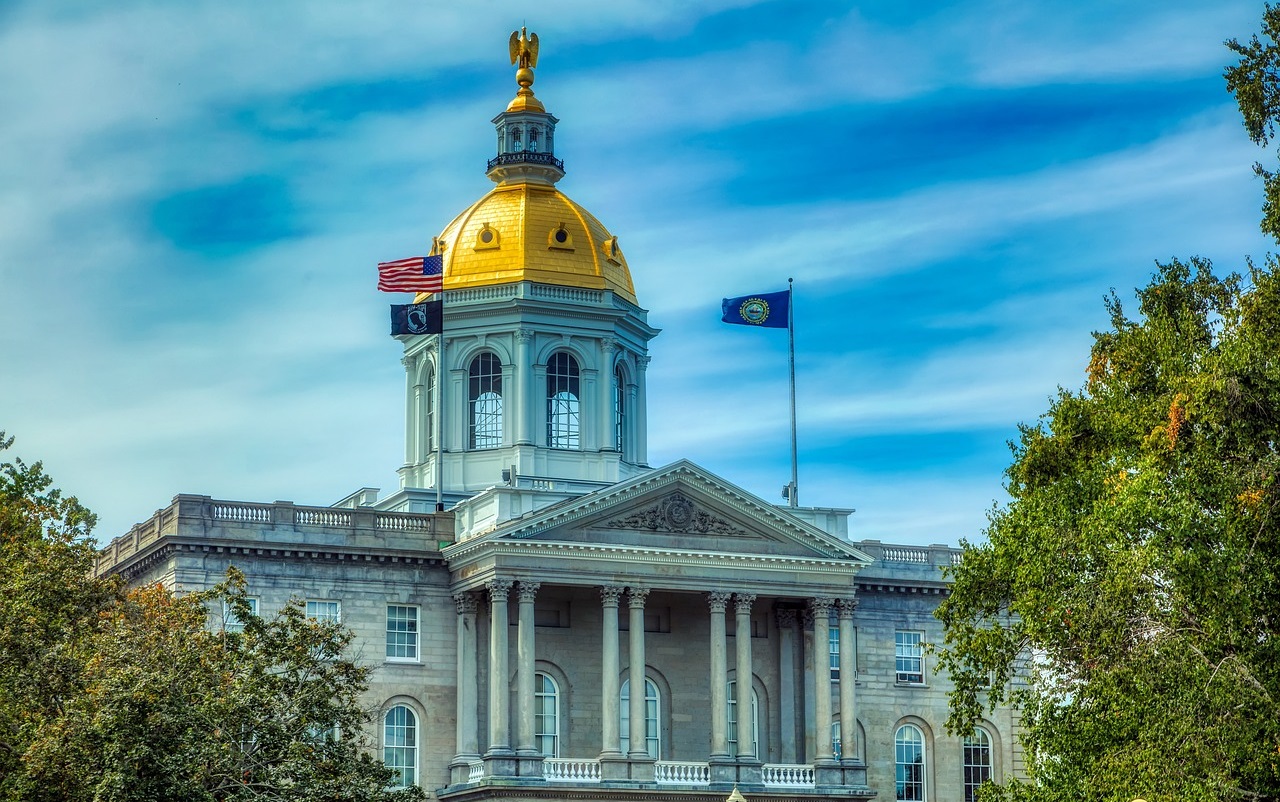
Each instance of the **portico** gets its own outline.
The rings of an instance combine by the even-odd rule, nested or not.
[[[848,794],[865,787],[865,769],[848,746],[844,761],[833,754],[831,730],[834,720],[856,721],[857,692],[852,668],[839,674],[851,680],[833,683],[829,656],[833,621],[841,655],[853,656],[854,576],[869,560],[849,544],[774,511],[686,461],[447,547],[458,618],[458,752],[451,767],[451,789],[489,783],[707,787],[796,790],[843,787]],[[539,749],[535,679],[540,672],[562,674],[581,711],[567,723],[575,732],[558,738],[554,749]],[[571,629],[576,659],[565,666],[559,641]],[[477,746],[478,721],[487,721],[487,743]],[[588,688],[598,693],[599,705],[583,705]],[[547,709],[541,713],[547,721],[563,712]]]

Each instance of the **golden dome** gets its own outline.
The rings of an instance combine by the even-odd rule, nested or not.
[[[454,290],[527,281],[560,286],[611,291],[638,306],[628,266],[615,238],[594,216],[550,184],[523,182],[499,185],[451,221],[438,237],[444,253],[444,290]]]

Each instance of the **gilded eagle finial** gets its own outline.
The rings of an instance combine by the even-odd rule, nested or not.
[[[538,38],[536,33],[526,35],[526,28],[522,27],[518,32],[513,31],[510,37],[509,44],[511,63],[521,69],[531,69],[537,67],[538,49]]]

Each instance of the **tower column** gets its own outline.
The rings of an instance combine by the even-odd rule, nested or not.
[[[610,451],[616,450],[615,433],[616,423],[613,399],[614,373],[614,355],[617,349],[617,341],[613,338],[607,337],[600,340],[600,357],[598,399],[600,414],[592,417],[599,421],[600,429],[597,436],[597,449]]]
[[[478,698],[476,659],[477,649],[476,626],[477,598],[469,593],[454,594],[457,617],[456,631],[458,686],[457,694],[456,731],[457,752],[450,766],[451,783],[456,784],[467,782],[471,763],[479,759],[478,716],[477,704]]]
[[[516,372],[518,377],[513,408],[515,412],[515,422],[514,443],[519,444],[531,444],[535,442],[534,415],[535,396],[532,354],[533,332],[528,329],[521,329],[516,332],[516,357],[517,361]]]
[[[491,776],[514,776],[516,772],[510,744],[509,727],[508,604],[508,597],[513,581],[497,579],[486,584],[490,599],[489,700],[489,746],[485,755],[486,773]]]
[[[405,465],[409,466],[417,464],[416,430],[419,424],[416,423],[420,387],[416,384],[415,371],[415,358],[406,356],[400,360],[406,371],[406,389],[405,452]]]
[[[646,373],[651,357],[646,355],[638,357],[636,361],[637,371],[637,397],[633,405],[635,412],[635,463],[647,466],[647,386]]]

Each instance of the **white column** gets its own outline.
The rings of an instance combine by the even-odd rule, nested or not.
[[[646,671],[644,615],[644,605],[650,589],[641,587],[629,587],[628,598],[630,619],[629,644],[630,648],[629,661],[629,711],[630,723],[628,759],[648,759],[646,721]]]
[[[707,594],[710,611],[710,690],[711,712],[711,760],[725,760],[729,758],[727,736],[727,662],[726,609],[731,593],[715,591]]]
[[[478,602],[475,596],[469,593],[454,594],[457,615],[457,666],[458,678],[456,734],[458,763],[479,757],[478,722],[479,718],[477,709],[478,691],[476,659],[477,652],[476,617]]]
[[[831,598],[811,598],[810,602],[814,623],[814,655],[813,666],[815,697],[814,737],[816,756],[816,762],[830,761],[834,758],[831,741],[832,709],[830,669],[827,653],[830,629],[829,617],[833,603]]]
[[[634,462],[641,465],[647,465],[647,388],[646,371],[651,358],[647,355],[636,358],[637,372],[637,398],[633,406],[634,411],[635,452]]]
[[[517,752],[528,755],[537,754],[534,731],[535,661],[535,613],[534,600],[541,583],[520,581],[517,586],[518,607],[517,656]]]
[[[510,751],[509,720],[508,613],[507,605],[509,592],[513,584],[511,580],[493,580],[487,583],[490,599],[489,702],[489,741],[488,752],[501,753]]]
[[[421,389],[416,385],[414,357],[405,356],[400,360],[406,371],[406,401],[405,410],[406,414],[405,427],[405,464],[410,465],[417,464],[416,455],[416,434],[417,426],[415,419],[417,412],[416,391]]]
[[[737,707],[737,757],[739,761],[752,761],[756,759],[752,736],[751,700],[753,683],[753,669],[751,635],[751,607],[757,597],[753,594],[735,594],[736,697]]]
[[[615,450],[615,430],[616,426],[613,395],[614,377],[614,354],[617,348],[617,341],[609,336],[600,340],[599,390],[597,397],[599,414],[593,415],[593,419],[599,422],[599,431],[596,443],[597,449],[610,451]]]
[[[533,331],[526,329],[521,329],[516,332],[517,386],[513,388],[513,401],[511,410],[515,417],[514,442],[518,444],[532,444],[535,440],[533,419],[534,399],[532,352]]]
[[[842,761],[856,761],[858,756],[857,743],[856,681],[856,668],[854,640],[854,614],[857,604],[856,599],[849,598],[836,600],[839,631],[840,709]]]
[[[602,757],[621,758],[619,726],[620,722],[619,653],[619,600],[625,588],[618,586],[605,586],[601,588],[602,604],[602,659],[601,663],[602,679]]]

